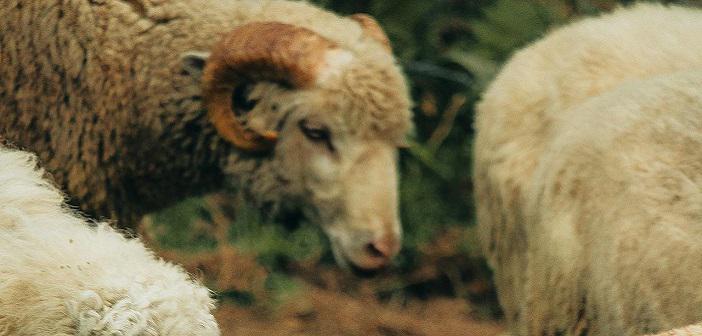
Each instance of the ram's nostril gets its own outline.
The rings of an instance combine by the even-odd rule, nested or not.
[[[374,244],[372,243],[368,243],[365,248],[368,254],[373,257],[378,258],[385,258],[389,257],[385,253]]]

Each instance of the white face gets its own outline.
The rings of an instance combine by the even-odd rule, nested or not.
[[[281,136],[275,154],[285,171],[280,173],[289,181],[297,181],[290,185],[289,191],[300,198],[303,212],[308,220],[319,224],[329,237],[336,260],[341,266],[352,266],[365,270],[375,270],[388,265],[400,249],[402,231],[398,214],[397,149],[393,144],[384,141],[362,139],[334,125],[333,121],[327,120],[321,115],[306,115],[290,121]]]

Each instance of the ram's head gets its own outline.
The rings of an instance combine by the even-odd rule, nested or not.
[[[377,23],[367,15],[352,16],[362,33],[352,47],[344,46],[309,29],[279,22],[254,22],[242,25],[226,35],[212,50],[204,64],[203,81],[205,99],[210,118],[220,136],[234,147],[226,172],[235,179],[261,208],[274,210],[298,208],[307,220],[320,225],[330,238],[336,259],[341,264],[371,270],[386,266],[397,253],[401,243],[401,225],[398,217],[397,170],[397,150],[411,125],[407,87],[390,51],[387,39]]]

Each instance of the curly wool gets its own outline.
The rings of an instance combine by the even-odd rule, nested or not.
[[[702,320],[702,297],[698,289],[702,273],[698,261],[702,253],[697,225],[701,216],[697,192],[700,188],[699,168],[700,124],[700,73],[692,70],[702,68],[702,11],[688,8],[643,4],[565,26],[514,55],[485,93],[477,109],[474,174],[479,230],[486,256],[493,269],[499,298],[511,330],[518,335],[633,335],[664,330]]]
[[[657,336],[697,336],[702,335],[702,325],[698,324],[696,325],[692,325],[681,328],[679,328],[654,335]]]
[[[92,223],[78,216],[64,205],[62,194],[43,177],[43,171],[37,168],[34,154],[0,148],[0,335],[25,336],[84,335],[122,335],[145,336],[168,335],[194,335],[211,336],[220,335],[216,323],[210,312],[215,306],[208,290],[192,280],[181,268],[158,259],[136,239],[127,239],[104,223]]]
[[[263,158],[241,155],[217,135],[202,106],[199,79],[183,67],[181,56],[189,51],[209,51],[222,34],[239,25],[253,21],[275,21],[294,24],[314,31],[353,53],[358,62],[357,68],[341,79],[348,94],[342,97],[336,92],[317,92],[339,98],[337,103],[348,107],[349,114],[330,108],[354,132],[393,139],[404,135],[411,123],[407,87],[392,55],[371,37],[364,34],[358,23],[302,2],[268,0],[264,1],[194,0],[173,1],[145,0],[91,1],[84,0],[58,1],[6,0],[0,4],[0,26],[4,27],[0,40],[0,79],[0,134],[21,147],[36,152],[57,181],[83,210],[92,215],[119,219],[121,226],[133,226],[143,214],[160,209],[186,197],[222,188],[226,176],[248,189],[254,200],[280,202],[280,191],[269,186],[281,184],[272,175],[258,172],[259,165],[270,163]],[[264,118],[267,128],[274,129],[285,117],[282,110]],[[284,101],[281,106],[288,109],[293,102]]]

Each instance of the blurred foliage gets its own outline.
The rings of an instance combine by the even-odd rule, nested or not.
[[[473,106],[502,63],[517,49],[542,36],[546,31],[580,16],[596,13],[630,1],[587,0],[359,0],[318,0],[313,2],[342,14],[363,12],[373,15],[386,30],[398,58],[406,72],[415,102],[415,134],[410,148],[401,154],[401,216],[405,232],[403,250],[392,273],[372,283],[375,295],[396,300],[442,295],[467,298],[474,301],[492,300],[488,271],[477,256],[479,248],[473,233],[474,222],[471,175],[471,157]],[[205,199],[192,199],[153,217],[153,223],[148,229],[162,248],[188,251],[211,250],[227,244],[254,258],[265,274],[264,287],[260,293],[252,286],[229,291],[220,284],[219,291],[241,302],[242,293],[250,292],[246,300],[276,300],[299,288],[301,279],[332,287],[329,280],[320,280],[323,269],[333,269],[333,261],[325,239],[318,229],[304,223],[294,231],[263,220],[254,209],[248,209],[243,202],[213,204]],[[208,232],[217,231],[217,221],[226,222],[224,231],[218,239]],[[486,314],[495,315],[493,302],[485,306]]]

